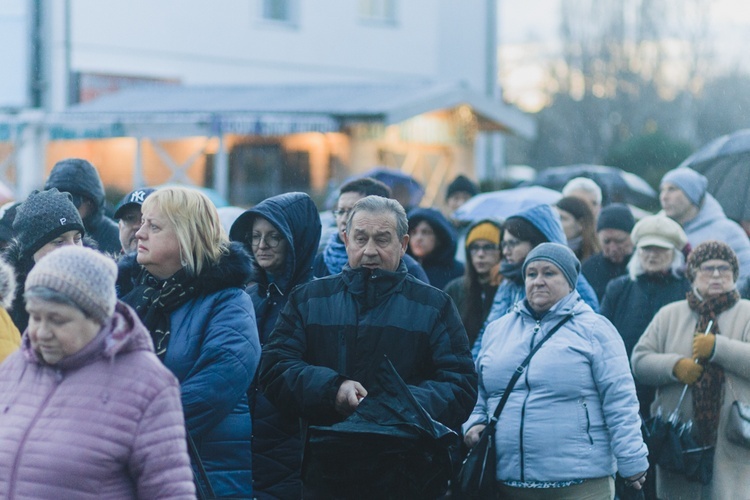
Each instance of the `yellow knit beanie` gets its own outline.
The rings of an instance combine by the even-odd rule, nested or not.
[[[481,239],[487,240],[498,245],[500,244],[500,229],[495,225],[489,222],[485,222],[475,226],[467,235],[465,244],[467,248],[472,242]]]

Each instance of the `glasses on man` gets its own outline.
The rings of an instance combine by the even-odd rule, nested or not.
[[[708,277],[713,276],[717,271],[720,276],[725,277],[729,276],[733,271],[731,266],[727,265],[701,265],[699,268],[699,272],[703,275]]]
[[[283,239],[283,238],[280,234],[276,233],[271,233],[264,235],[257,233],[252,233],[250,239],[252,247],[256,248],[260,246],[261,241],[264,241],[266,247],[271,248],[277,248]]]
[[[500,248],[495,244],[471,244],[468,248],[471,255],[476,255],[480,253],[480,252],[489,253],[496,251]]]

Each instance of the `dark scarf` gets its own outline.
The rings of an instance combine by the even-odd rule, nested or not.
[[[713,445],[716,443],[719,418],[722,401],[725,376],[723,368],[719,365],[708,361],[703,361],[704,371],[702,376],[692,388],[694,421],[698,431],[697,435],[703,446]],[[689,307],[699,315],[696,331],[703,333],[710,321],[714,321],[711,333],[718,336],[720,333],[716,319],[721,313],[729,309],[737,303],[740,298],[739,293],[735,290],[716,296],[708,297],[702,300],[691,290],[686,294]]]
[[[332,234],[326,247],[323,253],[323,258],[328,270],[331,275],[340,273],[345,265],[348,261],[345,245],[339,238],[338,231],[337,233]]]
[[[133,307],[144,324],[150,331],[156,353],[161,359],[165,357],[170,335],[170,314],[198,294],[197,278],[188,275],[187,271],[183,268],[168,279],[160,280],[144,269],[139,274],[137,285],[122,299]]]
[[[522,274],[522,270],[523,262],[514,264],[510,264],[503,260],[500,266],[500,273],[504,278],[509,279],[519,285],[523,285],[524,281]]]

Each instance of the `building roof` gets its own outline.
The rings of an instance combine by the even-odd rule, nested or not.
[[[53,137],[79,136],[96,137],[132,135],[134,127],[146,135],[150,125],[196,126],[199,130],[208,127],[214,132],[277,135],[309,131],[330,132],[339,130],[347,124],[361,122],[378,122],[387,125],[395,124],[427,112],[450,109],[463,105],[469,106],[477,116],[481,130],[495,130],[528,138],[533,137],[535,128],[533,120],[512,106],[490,99],[459,84],[441,85],[424,83],[374,84],[345,83],[339,84],[225,86],[155,86],[128,89],[69,107],[65,112],[52,115],[47,119]]]

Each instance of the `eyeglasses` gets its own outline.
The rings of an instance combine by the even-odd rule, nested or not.
[[[699,268],[699,272],[705,276],[713,276],[715,272],[718,272],[720,276],[729,276],[733,271],[731,266],[727,265],[719,265],[715,266],[705,265],[701,265]]]
[[[346,218],[351,212],[352,210],[351,208],[349,209],[345,209],[333,210],[332,213],[335,217],[342,217]]]
[[[524,242],[521,240],[504,240],[501,244],[501,248],[504,250],[512,250],[516,248],[518,246]]]
[[[252,247],[259,247],[261,240],[265,242],[265,245],[269,248],[274,248],[278,247],[281,242],[284,238],[280,234],[276,233],[271,233],[264,235],[259,234],[261,233],[252,233],[250,239]]]
[[[498,245],[494,244],[471,244],[468,248],[471,255],[475,255],[481,252],[488,253],[495,251],[499,249]]]

